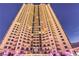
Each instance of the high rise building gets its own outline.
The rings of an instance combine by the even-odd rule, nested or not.
[[[55,14],[50,5],[51,4],[23,4],[21,8],[16,17],[12,23],[12,24],[9,29],[5,36],[1,45],[1,48],[3,48],[3,50],[6,50],[11,52],[14,51],[18,53],[18,52],[28,54],[48,54],[52,51],[54,52],[58,52],[60,53],[66,51],[70,51],[71,48],[72,50],[72,48],[68,39],[64,31],[57,18]]]

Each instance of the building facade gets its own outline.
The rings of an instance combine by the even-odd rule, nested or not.
[[[8,30],[8,31],[5,36],[1,45],[1,48],[3,48],[3,50],[7,50],[11,52],[14,51],[18,53],[19,51],[19,53],[32,54],[48,54],[52,51],[54,52],[58,52],[60,53],[66,51],[70,51],[70,49],[72,49],[71,45],[66,35],[55,14],[50,5],[51,4],[23,4],[20,10],[12,23],[12,24]]]

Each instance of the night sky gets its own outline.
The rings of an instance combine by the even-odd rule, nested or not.
[[[62,26],[68,37],[70,41],[70,42],[74,43],[72,42],[79,42],[79,4],[52,4],[52,7],[54,11],[55,12],[57,17],[58,17],[59,20],[62,25]],[[22,5],[23,4],[0,4],[0,41],[1,43],[4,36],[8,29],[15,17]]]

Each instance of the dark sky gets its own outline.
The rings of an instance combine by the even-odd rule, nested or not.
[[[56,12],[56,16],[57,16],[59,20],[62,25],[62,26],[64,29],[64,30],[66,33],[68,37],[71,42],[78,42],[79,40],[79,25],[78,27],[79,23],[79,4],[52,4],[52,9],[53,7],[55,14]],[[1,42],[4,36],[12,22],[19,10],[22,4],[0,4],[0,42]]]

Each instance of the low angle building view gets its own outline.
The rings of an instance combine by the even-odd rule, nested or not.
[[[39,4],[34,3],[34,4],[29,3],[28,5],[28,3],[24,3],[24,5],[23,3],[18,13],[12,22],[12,23],[6,33],[4,37],[3,38],[2,42],[0,44],[0,55],[3,56],[1,55],[14,56],[21,55],[28,56],[35,55],[44,56],[42,55],[47,56],[64,56],[69,55],[67,56],[77,55],[77,52],[79,52],[79,47],[75,48],[74,49],[70,41],[63,28],[60,22],[55,14],[55,11],[54,13],[52,6],[51,8],[51,4],[45,3],[47,4],[37,3]]]

